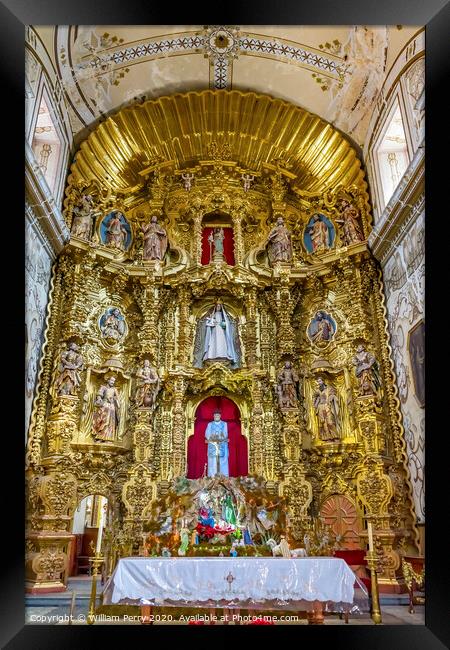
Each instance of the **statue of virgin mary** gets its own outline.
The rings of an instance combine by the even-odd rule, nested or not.
[[[200,319],[198,323],[194,349],[194,367],[201,368],[206,361],[211,360],[219,360],[228,364],[233,368],[239,367],[240,357],[240,349],[236,323],[232,317],[230,317],[222,303],[219,300],[206,316]]]

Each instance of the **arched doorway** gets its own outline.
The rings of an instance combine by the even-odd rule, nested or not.
[[[206,475],[207,455],[207,446],[205,442],[205,432],[208,423],[213,420],[214,411],[220,410],[222,420],[227,422],[229,441],[229,477],[244,476],[248,474],[248,447],[246,438],[241,432],[241,420],[239,408],[231,399],[219,396],[205,398],[197,407],[195,417],[194,434],[188,438],[187,453],[187,478],[196,479]]]
[[[101,550],[103,534],[104,530],[108,527],[111,514],[108,507],[108,499],[102,495],[96,494],[92,494],[83,498],[78,505],[73,515],[72,532],[74,536],[72,543],[69,560],[69,575],[74,576],[88,573],[90,568],[89,560],[96,552]]]

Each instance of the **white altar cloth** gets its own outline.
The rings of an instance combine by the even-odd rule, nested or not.
[[[363,600],[367,601],[367,591],[343,559],[330,557],[286,558],[260,557],[179,557],[175,558],[131,557],[120,559],[113,573],[104,588],[104,604],[133,604],[161,606],[232,607],[251,607],[274,606],[289,609],[309,609],[314,600],[325,604],[324,609],[331,611],[356,610],[366,609],[355,604],[355,581],[361,589]]]

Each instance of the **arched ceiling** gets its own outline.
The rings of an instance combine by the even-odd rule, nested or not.
[[[211,89],[232,89],[268,94],[287,101],[321,117],[348,135],[359,145],[363,144],[374,102],[387,72],[398,54],[419,27],[393,26],[389,27],[341,26],[63,26],[35,28],[52,58],[66,96],[75,140],[82,140],[99,119],[135,102],[137,98],[151,99],[175,93]]]
[[[215,157],[236,162],[241,169],[262,174],[264,166],[278,160],[291,176],[293,187],[304,193],[322,193],[342,185],[347,186],[354,185],[365,190],[364,174],[354,148],[337,130],[317,116],[287,102],[251,92],[219,90],[207,90],[169,96],[126,107],[105,120],[81,145],[71,169],[71,183],[96,181],[103,187],[116,192],[133,193],[145,184],[146,169],[163,161],[170,161],[174,168],[182,169],[191,168],[214,158],[210,148],[214,146],[219,153]]]

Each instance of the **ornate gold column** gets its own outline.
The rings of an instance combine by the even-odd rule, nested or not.
[[[179,322],[178,353],[178,363],[183,366],[187,366],[189,364],[190,354],[190,346],[192,338],[191,325],[189,321],[190,304],[192,296],[191,289],[188,285],[183,284],[178,289]]]
[[[257,289],[252,287],[247,290],[245,304],[246,312],[245,337],[246,363],[249,368],[259,368],[259,359],[257,353],[257,332],[258,324],[257,319],[258,315],[257,308]]]
[[[184,398],[187,385],[187,382],[185,377],[179,375],[173,379],[173,400],[172,423],[172,457],[173,477],[182,476],[186,470],[186,450],[185,446],[186,432],[186,421],[185,402]]]
[[[255,474],[264,475],[264,458],[263,431],[264,423],[262,401],[262,390],[261,381],[255,378],[252,389],[253,407],[250,422],[250,431],[249,442],[250,446],[249,455],[249,474]]]

